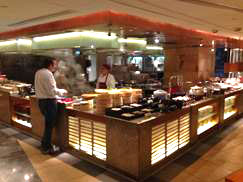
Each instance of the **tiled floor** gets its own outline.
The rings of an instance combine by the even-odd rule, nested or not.
[[[0,182],[68,182],[125,182],[127,181],[111,174],[103,169],[65,153],[62,153],[55,157],[41,154],[38,148],[40,144],[38,141],[13,129],[0,124]],[[213,135],[206,140],[195,145],[191,151],[175,161],[155,175],[146,180],[146,182],[224,182],[225,176],[239,169],[243,168],[243,144],[243,119],[239,120],[229,127]]]

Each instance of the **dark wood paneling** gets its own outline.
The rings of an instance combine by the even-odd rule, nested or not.
[[[137,126],[128,123],[122,122],[120,122],[116,120],[110,120],[108,125],[107,123],[107,163],[112,166],[125,172],[133,176],[138,177],[139,175],[139,134]]]
[[[11,113],[10,98],[10,94],[7,92],[0,91],[0,120],[6,123],[11,124]]]
[[[30,100],[31,111],[32,125],[32,131],[33,135],[39,138],[39,139],[43,136],[44,128],[44,118],[41,113],[38,106],[38,101],[35,97],[31,97]]]
[[[241,114],[243,113],[243,93],[242,91],[240,95],[239,93],[239,97],[237,103],[238,101],[238,105],[237,106],[239,110],[238,113]]]
[[[242,72],[243,70],[243,63],[225,63],[224,66],[224,71],[225,73],[230,72]]]
[[[67,136],[67,116],[65,111],[65,107],[63,104],[59,105],[58,103],[58,119],[57,117],[56,125],[53,131],[52,137],[52,141],[63,149],[67,146],[68,139]],[[30,102],[31,110],[32,128],[32,132],[33,136],[40,140],[42,140],[41,139],[43,135],[45,123],[44,118],[39,109],[38,102],[38,101],[35,97],[31,97]]]
[[[219,97],[219,106],[218,104],[219,110],[219,120],[221,126],[224,122],[224,110],[225,98],[223,95]]]
[[[146,172],[148,172],[151,167],[151,160],[152,136],[152,126],[150,122],[139,126],[139,167],[140,167],[139,171],[140,171],[139,175],[142,176],[146,176]]]

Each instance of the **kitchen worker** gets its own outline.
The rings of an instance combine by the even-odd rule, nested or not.
[[[58,89],[56,86],[56,82],[53,75],[57,68],[57,62],[54,58],[45,56],[44,65],[43,63],[43,68],[37,71],[35,75],[35,90],[36,96],[38,100],[38,104],[41,112],[43,115],[45,120],[45,124],[43,136],[41,142],[41,150],[43,154],[54,154],[55,151],[53,145],[52,147],[51,141],[53,129],[55,125],[57,117],[57,101],[56,99],[58,95],[62,95],[66,93],[67,93],[67,91],[63,89]]]
[[[103,64],[100,69],[100,73],[97,81],[96,88],[99,89],[115,88],[115,84],[116,82],[114,77],[110,72],[110,66],[106,64]]]

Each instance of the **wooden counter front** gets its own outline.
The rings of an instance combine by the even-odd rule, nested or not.
[[[4,122],[5,123],[9,124],[13,123],[11,121],[11,113],[10,98],[10,94],[9,92],[1,91],[0,92],[0,121]]]
[[[96,163],[104,167],[109,170],[115,171],[125,176],[135,180],[139,180],[144,179],[149,176],[154,172],[180,154],[190,145],[190,107],[183,108],[185,109],[165,114],[157,114],[156,117],[138,119],[134,121],[127,121],[95,114],[95,112],[85,112],[67,109],[68,121],[68,146],[67,151],[69,151],[77,156]],[[94,153],[96,147],[103,149],[104,154],[103,158]],[[160,155],[160,151],[164,151],[164,154]],[[86,147],[86,148],[82,146],[82,141]]]
[[[200,101],[176,111],[167,113],[153,113],[151,117],[147,118],[143,117],[138,119],[130,120],[125,120],[106,116],[96,113],[95,110],[89,111],[80,111],[69,108],[65,108],[65,104],[59,104],[59,115],[57,126],[53,135],[53,141],[59,145],[64,150],[74,155],[104,168],[131,180],[138,181],[142,181],[156,172],[169,163],[187,152],[193,144],[201,139],[205,139],[210,134],[228,123],[228,119],[224,119],[225,103],[225,99],[236,96],[235,106],[238,111],[229,119],[233,120],[243,112],[243,108],[242,104],[243,98],[243,91],[240,90]],[[32,135],[41,140],[44,128],[44,119],[40,112],[37,99],[31,96],[30,100],[32,131]],[[198,133],[198,129],[201,121],[205,118],[210,118],[217,123],[209,127],[203,133]],[[213,110],[208,116],[201,116],[198,111],[206,106],[212,106]],[[9,96],[3,94],[2,96],[6,103]],[[3,113],[0,109],[0,119],[2,119]]]
[[[225,98],[232,96],[236,96],[241,100],[243,95],[242,91],[236,91],[200,101],[183,108],[183,109],[168,113],[156,113],[149,118],[141,118],[129,121],[121,119],[105,116],[98,114],[93,110],[88,112],[75,110],[69,108],[67,111],[68,118],[67,125],[67,151],[79,157],[99,165],[124,177],[138,181],[142,181],[172,161],[184,154],[197,140],[207,138],[212,132],[217,131],[220,127],[225,125],[224,118],[224,105]],[[211,114],[202,117],[207,119],[211,115],[212,121],[216,123],[209,127],[202,133],[198,133],[199,122],[203,119],[199,117],[199,109],[212,105],[213,110]],[[103,158],[95,154],[95,147],[102,149],[104,153]],[[236,106],[240,110],[241,106],[238,100]]]
[[[58,117],[56,123],[56,125],[53,132],[52,137],[53,142],[57,144],[63,149],[67,140],[67,128],[66,130],[67,124],[67,120],[65,110],[65,106],[62,104],[58,104]],[[40,111],[37,98],[35,96],[31,96],[33,97],[30,97],[31,117],[32,121],[32,135],[40,141],[43,135],[45,124],[44,118]]]

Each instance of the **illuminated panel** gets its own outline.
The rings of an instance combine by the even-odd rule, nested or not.
[[[198,125],[197,134],[199,135],[208,130],[214,126],[218,124],[218,120],[214,118],[218,114],[214,111],[214,107],[212,105],[208,105],[203,107],[202,107],[198,109]]]
[[[190,116],[189,114],[185,114],[178,119],[171,122],[165,123],[152,127],[152,134],[151,155],[151,163],[152,165],[158,162],[177,151],[178,149],[183,147],[190,143]]]
[[[86,153],[102,160],[106,160],[106,125],[102,123],[84,119],[83,118],[73,117],[69,116],[68,119],[69,123],[68,130],[68,135],[69,139],[68,141],[70,146],[75,149]]]
[[[78,150],[79,150],[79,118],[69,116],[68,119],[69,124],[68,127],[68,138],[69,138],[68,142],[70,146]]]
[[[180,119],[179,135],[179,148],[181,148],[187,145],[190,141],[190,115],[188,114],[186,115],[185,115],[181,117],[180,117],[179,121]]]
[[[21,119],[15,118],[17,117],[12,117],[12,120],[17,123],[26,127],[31,128],[32,128],[32,124],[28,121],[26,121]]]
[[[151,164],[153,164],[165,158],[165,123],[163,123],[161,124],[156,126],[152,128],[152,143],[151,160]]]
[[[80,150],[81,150],[89,154],[90,155],[92,155],[92,123],[91,121],[87,121],[82,119],[80,119]]]
[[[179,143],[179,133],[178,120],[174,120],[174,121],[167,123],[167,133],[166,137],[167,135],[166,146],[166,156],[168,156],[175,152],[177,149],[178,151]]]
[[[102,123],[94,122],[93,125],[93,155],[94,155],[98,158],[104,160],[106,160],[106,125]]]
[[[229,118],[235,114],[237,113],[237,109],[235,108],[236,96],[233,96],[225,98],[224,113],[224,120]]]

